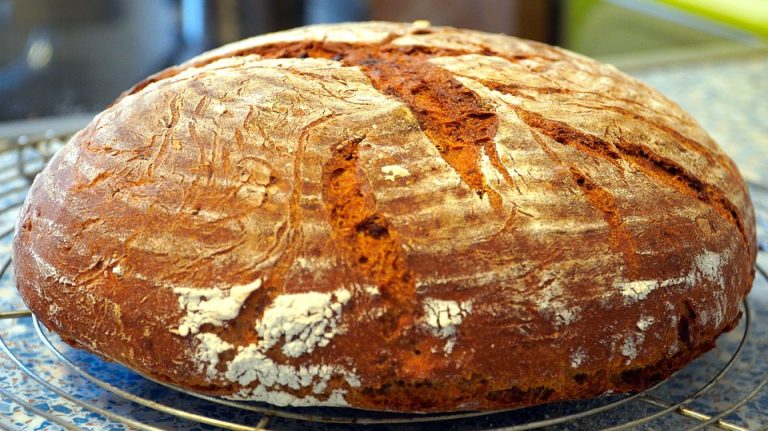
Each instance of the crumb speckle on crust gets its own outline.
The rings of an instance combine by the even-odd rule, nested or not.
[[[638,321],[636,325],[642,331],[644,331],[649,327],[655,322],[655,318],[651,316],[642,316]]]
[[[570,364],[572,368],[577,368],[581,366],[584,362],[587,356],[583,348],[579,347],[570,355]]]
[[[646,298],[648,294],[657,288],[660,283],[658,280],[637,280],[635,281],[625,282],[617,284],[616,286],[625,298],[625,302],[630,302],[634,300],[642,300]]]
[[[112,268],[112,274],[113,272],[116,276],[121,277],[124,275],[124,271],[121,265],[118,264],[113,267]]]
[[[643,343],[644,339],[644,335],[640,333],[633,333],[626,336],[623,343],[621,347],[621,351],[622,355],[628,358],[628,362],[632,361],[638,357],[638,352],[639,346]]]
[[[411,174],[407,169],[402,166],[398,165],[387,165],[380,168],[385,180],[390,181],[395,181],[396,179],[410,176]]]

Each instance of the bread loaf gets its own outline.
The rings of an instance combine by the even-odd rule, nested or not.
[[[217,49],[150,77],[129,90],[69,142],[35,180],[18,221],[13,260],[19,291],[34,314],[67,342],[163,381],[209,394],[295,406],[336,406],[414,412],[499,409],[640,390],[666,377],[714,345],[717,336],[737,323],[740,303],[751,287],[756,249],[754,215],[746,187],[735,166],[691,116],[663,96],[612,67],[551,46],[500,35],[416,24],[361,23],[314,26],[252,38]]]

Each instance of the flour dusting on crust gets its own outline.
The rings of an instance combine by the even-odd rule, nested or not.
[[[243,304],[251,293],[261,287],[262,279],[257,279],[249,284],[234,286],[229,289],[211,288],[206,289],[177,287],[172,290],[177,294],[180,307],[187,312],[178,328],[174,331],[183,336],[198,333],[201,326],[207,324],[220,326],[226,321],[236,318]]]
[[[218,335],[211,333],[200,333],[195,336],[199,343],[195,352],[195,356],[198,362],[198,371],[204,372],[209,380],[214,379],[218,371],[216,367],[219,363],[220,354],[234,348],[233,345],[222,340]]]
[[[342,306],[346,304],[352,296],[347,289],[339,289],[332,293],[311,292],[295,294],[286,294],[278,296],[266,309],[261,320],[256,324],[256,328],[262,339],[259,346],[266,350],[278,343],[284,337],[285,343],[282,347],[283,354],[290,357],[297,357],[313,352],[317,346],[322,347],[328,345],[330,341],[338,332],[338,322],[341,316]]]
[[[424,321],[433,331],[437,335],[443,338],[455,336],[456,332],[456,328],[471,311],[472,307],[471,301],[465,301],[460,303],[456,301],[428,298],[424,300]]]
[[[436,336],[448,339],[443,349],[446,355],[450,355],[456,344],[456,327],[462,323],[464,319],[472,310],[472,301],[466,301],[461,302],[450,300],[443,300],[431,298],[426,298],[423,304],[424,318],[424,322]]]
[[[651,292],[658,288],[682,285],[688,288],[694,287],[696,283],[706,280],[716,283],[721,287],[724,287],[725,281],[722,272],[724,266],[731,256],[731,253],[720,254],[707,250],[705,250],[695,258],[693,266],[689,272],[681,277],[677,277],[664,280],[641,280],[621,282],[615,285],[616,289],[620,292],[624,299],[625,304],[629,304],[640,300],[644,300]]]
[[[265,401],[280,406],[305,406],[310,405],[343,406],[348,405],[344,399],[345,389],[335,389],[327,396],[319,396],[325,393],[330,379],[341,376],[351,388],[360,386],[360,380],[354,373],[341,366],[308,363],[299,366],[280,364],[266,353],[283,339],[282,354],[291,357],[298,357],[328,345],[332,337],[340,331],[339,322],[342,312],[342,306],[349,302],[352,293],[346,289],[338,289],[330,293],[312,292],[279,295],[266,308],[261,318],[256,322],[255,327],[261,339],[256,343],[236,346],[221,339],[218,335],[211,333],[198,333],[200,326],[206,323],[221,325],[223,321],[236,317],[247,295],[262,284],[258,280],[250,285],[233,287],[226,296],[220,289],[173,289],[177,293],[183,293],[179,303],[190,313],[176,332],[183,336],[192,333],[198,342],[195,352],[195,358],[200,372],[204,372],[209,382],[221,379],[244,386],[257,382],[257,386],[250,388],[246,387],[231,398]],[[293,390],[311,388],[312,395],[298,397],[285,391],[286,387]],[[229,362],[221,363],[220,354],[234,349],[237,353]]]
[[[355,387],[360,385],[359,378],[351,372],[340,366],[310,364],[298,366],[279,364],[264,354],[261,347],[255,343],[244,347],[239,347],[237,354],[229,364],[223,375],[227,380],[246,386],[257,380],[259,384],[254,388],[245,388],[238,393],[238,398],[264,401],[281,406],[324,405],[343,406],[348,405],[343,396],[347,392],[342,389],[334,389],[327,399],[321,400],[311,395],[300,397],[284,392],[281,387],[296,390],[303,388],[311,388],[313,394],[321,394],[326,391],[329,381],[334,377],[339,376],[344,378],[349,386]]]
[[[327,399],[319,399],[311,394],[304,397],[299,397],[287,392],[276,390],[269,390],[261,384],[255,388],[244,388],[237,393],[224,397],[233,400],[244,400],[248,401],[255,400],[261,400],[268,403],[279,406],[310,407],[320,406],[329,407],[345,407],[350,406],[344,397],[346,391],[338,389],[333,390]]]
[[[554,315],[554,323],[558,326],[568,325],[579,318],[580,307],[569,304],[567,301],[568,296],[557,279],[552,284],[538,292],[534,296],[535,305],[538,310]]]

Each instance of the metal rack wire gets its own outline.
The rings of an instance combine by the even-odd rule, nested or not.
[[[715,391],[735,374],[751,365],[744,359],[755,338],[755,317],[746,299],[741,307],[745,317],[731,335],[733,343],[720,343],[715,351],[696,361],[706,361],[705,366],[693,367],[697,378],[693,379],[689,367],[667,380],[641,393],[606,397],[596,400],[508,411],[423,415],[390,414],[347,409],[287,409],[271,407],[265,404],[233,401],[194,393],[140,376],[117,365],[111,365],[107,372],[102,369],[103,361],[94,356],[68,348],[55,335],[49,334],[26,309],[0,310],[0,322],[14,321],[19,325],[32,325],[33,331],[26,341],[40,347],[39,354],[50,355],[55,362],[69,371],[69,376],[95,388],[109,400],[118,399],[125,403],[142,406],[158,415],[202,427],[235,430],[298,429],[347,429],[364,426],[371,428],[404,429],[434,425],[442,429],[502,429],[512,430],[555,429],[596,429],[615,430],[646,429],[663,423],[666,430],[674,423],[676,429],[696,430],[710,428],[737,431],[749,430],[733,414],[740,411],[768,391],[768,368],[752,379],[753,385],[714,412],[706,412],[696,403]],[[0,203],[0,219],[13,219],[13,210],[20,206],[29,183],[67,137],[47,132],[39,135],[0,141],[0,159]],[[22,347],[10,345],[7,334],[0,328],[0,351],[39,391],[54,394],[77,408],[97,414],[106,421],[139,430],[157,430],[165,428],[139,417],[125,414],[106,402],[93,401],[58,384],[45,370],[29,363]],[[13,388],[0,379],[0,400],[13,403],[56,426],[69,430],[83,429],[80,425],[68,421],[67,416],[49,407],[37,405],[14,393]],[[0,280],[11,282],[11,256],[0,252]],[[677,383],[687,388],[682,395],[673,396],[667,388]],[[13,227],[0,231],[0,244],[11,240]],[[761,266],[757,266],[758,279],[768,283],[768,274]],[[763,420],[757,429],[768,430],[768,412]],[[115,375],[129,375],[130,385]],[[1,421],[0,429],[15,429]],[[764,332],[756,337],[768,337],[768,333]]]

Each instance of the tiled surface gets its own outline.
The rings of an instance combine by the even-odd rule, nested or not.
[[[768,165],[768,103],[763,99],[768,93],[768,56],[754,56],[726,60],[703,60],[695,64],[673,65],[629,72],[659,89],[692,113],[738,163],[747,180],[755,184],[752,191],[759,218],[758,234],[763,241],[768,240],[768,188],[768,173],[764,167]],[[0,321],[0,333],[23,363],[47,382],[84,401],[162,429],[193,430],[214,428],[156,413],[152,409],[124,400],[90,383],[51,355],[35,334],[29,319]],[[768,283],[758,279],[750,299],[753,315],[752,333],[745,346],[743,355],[728,374],[700,399],[691,404],[692,409],[711,414],[721,411],[746,394],[768,370]],[[58,344],[70,358],[93,374],[131,393],[198,413],[254,426],[261,415],[214,407],[207,403],[166,389],[131,373],[117,365],[106,363],[85,353],[73,351]],[[5,355],[0,354],[0,387],[39,408],[55,414],[83,428],[100,430],[125,429],[122,425],[79,407],[30,379]],[[654,394],[669,401],[682,400],[715,375],[731,357],[743,332],[744,325],[721,339],[716,349],[696,361],[658,389]],[[435,427],[441,429],[480,429],[550,417],[607,401],[599,400],[590,403],[551,406]],[[633,419],[657,410],[641,402],[632,402],[605,415],[552,429],[595,429]],[[0,424],[33,430],[61,429],[0,396]],[[756,398],[727,418],[733,422],[754,429],[768,425],[768,389],[764,389]],[[26,183],[7,170],[0,170],[0,207],[21,202],[23,193],[5,193]],[[10,273],[0,280],[0,311],[14,310],[23,306],[13,288]],[[681,429],[696,423],[673,415],[668,415],[643,429]],[[269,428],[329,429],[325,426],[311,426],[283,420],[273,420]],[[14,223],[15,211],[0,214],[0,232]],[[15,153],[0,155],[0,167],[14,161]],[[9,239],[0,241],[0,255],[5,256],[10,250]],[[768,257],[760,256],[764,266],[768,266]],[[421,429],[413,424],[402,429]]]

